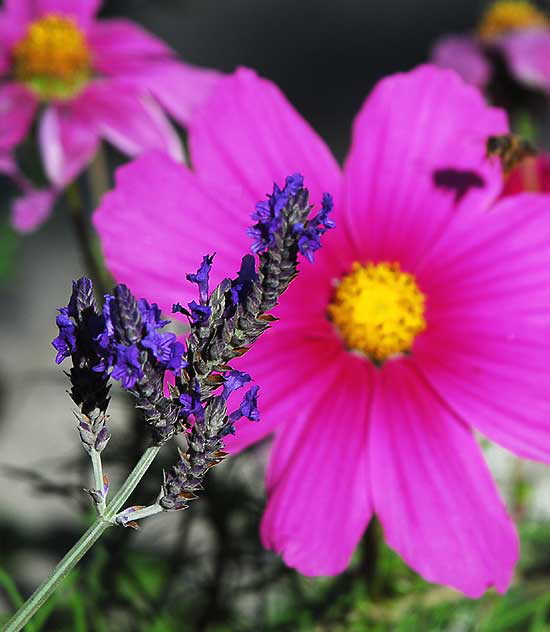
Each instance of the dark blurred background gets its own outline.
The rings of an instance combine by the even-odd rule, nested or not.
[[[431,45],[438,36],[451,32],[464,32],[472,29],[486,4],[481,0],[340,0],[333,2],[318,0],[108,0],[104,6],[104,15],[130,16],[167,41],[189,62],[230,72],[240,65],[250,66],[277,83],[296,107],[328,141],[340,157],[344,155],[351,120],[374,83],[386,74],[409,69],[427,60]]]

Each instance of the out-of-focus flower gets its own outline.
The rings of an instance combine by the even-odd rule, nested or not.
[[[26,136],[34,120],[38,117],[38,139],[46,173],[52,185],[52,191],[36,191],[24,186],[24,193],[31,198],[15,203],[13,225],[23,232],[35,229],[46,217],[57,192],[73,180],[92,158],[102,138],[131,157],[151,148],[163,148],[178,160],[182,160],[182,151],[177,134],[165,115],[165,111],[182,124],[187,124],[192,109],[205,98],[219,75],[213,71],[200,69],[178,61],[168,46],[136,24],[123,19],[95,20],[101,0],[5,0],[0,16],[0,153],[9,152]]]
[[[542,153],[533,158],[527,158],[507,175],[503,192],[504,196],[527,192],[550,193],[550,154],[546,153]]]
[[[342,173],[324,143],[291,107],[276,86],[245,69],[221,81],[190,127],[190,150],[196,174],[160,155],[144,156],[118,171],[116,188],[105,197],[95,217],[108,266],[115,276],[170,307],[180,292],[173,270],[188,269],[203,251],[216,251],[221,270],[236,267],[245,241],[248,217],[240,212],[285,174],[301,170],[310,186],[312,201],[321,203],[323,190],[334,191],[336,229],[328,234],[313,266],[304,268],[273,313],[282,320],[235,366],[250,373],[264,388],[261,423],[241,426],[226,444],[234,451],[275,432],[267,480],[269,499],[262,526],[263,543],[281,553],[287,564],[311,576],[342,572],[374,512],[380,519],[389,545],[428,580],[453,586],[471,596],[480,596],[490,585],[502,592],[508,587],[518,553],[517,535],[484,462],[472,428],[524,457],[550,462],[550,196],[524,194],[499,200],[503,180],[499,162],[485,158],[487,137],[508,132],[505,113],[487,106],[479,92],[450,71],[428,66],[381,81],[355,120],[352,147]],[[269,222],[276,208],[266,206],[264,221]]]
[[[483,89],[490,79],[492,71],[489,55],[496,53],[504,57],[511,73],[520,82],[540,90],[550,91],[550,15],[529,2],[522,0],[497,0],[484,13],[474,34],[468,35],[451,35],[441,38],[435,45],[432,52],[432,59],[437,65],[454,69],[467,81]]]

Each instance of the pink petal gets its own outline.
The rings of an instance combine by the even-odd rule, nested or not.
[[[223,75],[216,71],[202,68],[170,59],[164,60],[148,60],[141,63],[125,75],[125,79],[144,89],[149,90],[160,103],[176,120],[183,124],[189,124],[192,112],[206,101],[217,82]]]
[[[88,34],[88,41],[93,52],[94,68],[102,73],[111,74],[118,74],[134,67],[136,60],[143,60],[153,57],[165,57],[171,54],[171,49],[161,40],[148,32],[136,23],[123,19],[111,19],[96,21],[91,27]]]
[[[509,585],[518,555],[518,538],[469,429],[454,418],[443,402],[405,362],[389,362],[381,370],[372,408],[369,442],[370,468],[374,508],[383,526],[386,540],[391,548],[397,551],[410,566],[429,581],[449,585],[472,597],[479,597],[492,585],[499,592],[505,592]]]
[[[152,152],[119,169],[116,174],[116,184],[114,190],[106,195],[94,216],[94,224],[100,236],[108,267],[118,281],[127,283],[134,292],[157,302],[165,311],[170,312],[173,302],[185,303],[197,297],[196,286],[185,280],[185,273],[196,271],[204,254],[217,252],[211,277],[212,287],[224,277],[233,275],[238,270],[241,258],[249,249],[249,240],[244,229],[246,210],[227,195],[223,190],[219,192],[203,186],[191,172],[162,153]],[[244,217],[235,221],[236,213],[242,213]]]
[[[325,144],[293,108],[274,84],[258,77],[253,71],[242,68],[233,75],[222,79],[218,82],[206,106],[196,113],[190,128],[190,145],[193,165],[199,175],[209,182],[222,183],[227,190],[236,191],[239,196],[246,196],[250,207],[272,190],[273,182],[283,183],[286,176],[296,172],[303,174],[313,202],[319,205],[323,191],[328,191],[338,197],[340,185],[339,168]]]
[[[400,261],[405,268],[411,268],[427,253],[442,234],[446,234],[450,221],[463,213],[466,206],[478,212],[488,206],[503,186],[498,162],[486,160],[486,140],[489,135],[503,133],[507,130],[504,112],[487,107],[478,89],[466,84],[452,71],[430,66],[423,66],[411,72],[383,79],[369,97],[355,121],[352,148],[345,167],[345,208],[347,223],[358,250],[365,259]]]
[[[441,241],[433,253],[429,270],[420,275],[427,298],[427,331],[415,341],[414,359],[435,389],[448,403],[456,414],[490,438],[522,456],[550,462],[550,295],[550,196],[524,194],[504,198],[492,211],[479,217],[474,229],[466,221],[460,230],[451,231],[446,241]]]
[[[99,144],[99,136],[91,120],[73,104],[52,105],[46,109],[40,122],[39,133],[39,141],[46,172],[52,183],[61,188],[71,182],[93,157]]]
[[[47,190],[41,190],[33,189],[16,199],[12,207],[11,223],[16,230],[22,233],[28,233],[33,231],[40,227],[50,214],[56,198],[57,191],[51,189]]]
[[[13,83],[7,83],[0,86],[0,151],[5,151],[13,148],[23,139],[29,130],[37,108],[37,101],[33,96],[26,88],[19,84]]]
[[[75,18],[84,29],[88,28],[101,5],[101,0],[34,0],[31,4],[34,8],[34,16],[39,17],[45,14],[52,13],[61,14]],[[28,2],[30,0],[22,0]]]
[[[550,33],[548,29],[541,29],[516,32],[504,38],[499,45],[506,57],[511,70],[515,77],[520,81],[535,88],[550,91]]]
[[[100,134],[124,153],[133,156],[152,149],[162,149],[168,152],[174,159],[182,161],[183,157],[181,143],[177,134],[157,104],[149,97],[132,87],[122,83],[107,80],[93,82],[73,107],[87,114],[95,123]]]
[[[7,16],[5,11],[0,11],[0,75],[5,75],[9,74],[11,67],[11,57],[10,52],[13,44],[21,35],[23,31],[23,27],[18,24],[14,24],[12,20]]]
[[[17,166],[12,156],[8,153],[0,153],[0,173],[11,176],[17,173]]]
[[[446,36],[437,41],[432,51],[432,61],[436,65],[456,71],[465,81],[474,85],[479,88],[484,88],[490,79],[491,71],[491,67],[478,43],[472,36]]]
[[[28,24],[35,17],[34,0],[4,0],[2,9],[0,15],[0,45],[4,50],[9,52],[14,43],[24,35]]]
[[[3,14],[11,20],[23,23],[33,19],[36,15],[35,6],[36,5],[35,0],[4,0],[3,5]]]
[[[320,389],[310,394],[316,401],[310,410],[302,412],[297,402],[295,415],[279,430],[272,452],[268,483],[268,505],[263,518],[261,534],[264,545],[282,554],[286,564],[309,576],[337,574],[345,569],[372,513],[367,455],[368,409],[373,369],[365,364],[361,375],[351,371],[348,364],[336,362],[323,372],[324,380]]]
[[[236,452],[274,432],[277,427],[283,427],[298,415],[303,416],[310,410],[317,400],[317,393],[321,392],[326,378],[327,369],[334,363],[334,359],[342,355],[342,349],[330,331],[324,331],[314,319],[305,325],[289,317],[274,324],[273,328],[258,339],[248,353],[233,364],[241,370],[248,372],[260,387],[259,407],[261,418],[260,423],[252,423],[247,420],[239,421],[236,434],[226,437],[226,448],[231,452]]]

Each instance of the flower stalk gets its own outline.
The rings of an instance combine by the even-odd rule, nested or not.
[[[54,592],[67,575],[108,528],[115,525],[115,516],[130,496],[156,457],[160,449],[160,446],[152,446],[146,450],[105,511],[89,528],[58,564],[50,576],[37,589],[6,625],[3,632],[19,632],[26,624]]]
[[[67,188],[65,197],[67,210],[69,214],[77,240],[83,261],[88,274],[93,281],[97,291],[102,295],[107,291],[107,286],[105,280],[105,273],[99,264],[93,244],[93,238],[90,226],[85,212],[81,194],[77,182],[74,182]]]
[[[101,457],[101,453],[95,449],[91,449],[90,456],[92,465],[94,481],[94,491],[100,491],[100,494],[98,498],[96,507],[99,515],[103,515],[106,508],[106,488],[108,488],[108,480],[106,476],[104,478]]]

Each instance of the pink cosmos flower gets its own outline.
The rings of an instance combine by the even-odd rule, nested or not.
[[[38,139],[46,173],[52,185],[52,191],[40,192],[24,189],[27,195],[14,206],[13,222],[22,232],[34,229],[45,219],[56,192],[62,189],[82,170],[95,154],[101,139],[105,139],[130,156],[155,148],[166,149],[177,161],[183,158],[179,138],[164,113],[163,108],[178,121],[186,125],[193,108],[204,99],[219,75],[213,71],[203,70],[177,61],[169,47],[137,25],[124,19],[95,20],[101,0],[5,0],[0,17],[0,153],[10,152],[28,133],[31,125],[38,116]],[[49,204],[36,204],[37,197]]]
[[[115,277],[168,310],[175,301],[193,297],[194,289],[182,283],[184,271],[195,269],[204,251],[218,253],[213,282],[237,268],[254,204],[287,175],[300,170],[317,205],[324,190],[334,194],[336,229],[329,232],[313,266],[305,266],[277,309],[278,322],[240,363],[262,386],[260,424],[243,424],[227,444],[233,452],[275,433],[267,477],[268,501],[262,524],[262,542],[282,554],[286,563],[307,575],[330,575],[343,571],[373,514],[379,516],[388,544],[429,581],[448,584],[475,598],[492,585],[501,593],[508,587],[518,554],[518,537],[489,473],[473,432],[473,428],[523,457],[550,461],[550,196],[527,194],[498,199],[503,181],[498,161],[486,160],[486,137],[508,130],[504,112],[486,106],[479,92],[450,71],[427,66],[382,80],[364,104],[354,124],[351,150],[342,171],[321,139],[294,110],[275,85],[244,69],[220,82],[189,128],[193,172],[158,154],[144,156],[118,171],[116,188],[106,196],[94,217],[108,265]]]
[[[432,52],[432,61],[438,65],[455,70],[467,81],[483,89],[488,83],[492,73],[490,54],[498,53],[503,56],[512,75],[520,82],[536,89],[546,91],[550,91],[550,16],[524,0],[497,0],[487,10],[481,19],[476,33],[471,35],[452,35],[444,36],[436,42]]]
[[[506,178],[503,195],[512,195],[524,192],[533,192],[550,193],[550,154],[546,153],[542,153],[533,158],[527,159],[511,171]]]

